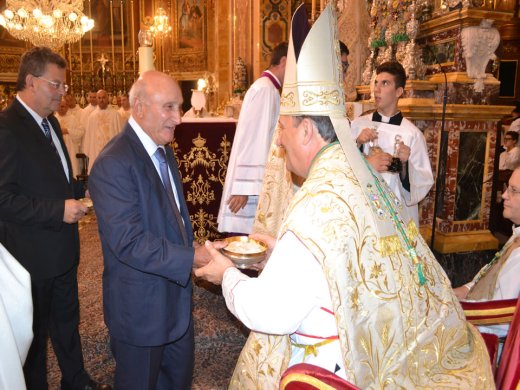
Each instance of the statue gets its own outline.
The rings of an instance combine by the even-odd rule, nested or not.
[[[484,81],[486,78],[486,67],[490,60],[494,60],[496,56],[494,53],[500,42],[500,35],[497,29],[492,26],[494,20],[488,19],[483,19],[479,26],[465,27],[461,33],[461,40],[463,49],[463,53],[466,63],[466,70],[468,77],[475,79],[475,83],[473,87],[476,92],[482,92],[484,89]]]

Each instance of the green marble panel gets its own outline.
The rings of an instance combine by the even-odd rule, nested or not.
[[[476,220],[481,219],[481,211],[483,180],[486,145],[487,134],[484,132],[460,132],[459,157],[457,171],[457,177],[455,201],[455,211],[454,220],[458,221],[469,220]]]

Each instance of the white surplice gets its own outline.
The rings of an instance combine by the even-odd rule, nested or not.
[[[118,110],[118,112],[121,117],[123,123],[126,123],[129,119],[131,114],[131,110],[130,109],[126,110],[122,107],[121,106]]]
[[[520,161],[520,147],[516,146],[509,151],[504,151],[500,154],[499,159],[499,170],[513,170]]]
[[[513,250],[501,268],[497,278],[492,300],[502,300],[519,298],[520,292],[520,247]],[[478,327],[481,332],[492,333],[500,337],[504,337],[507,335],[509,328],[509,324],[502,324],[500,325],[494,325],[480,326]],[[513,233],[506,245],[511,241],[516,239],[520,234],[520,227],[513,227]],[[470,286],[475,283],[472,281],[467,285]],[[480,272],[478,272],[474,279],[475,280]]]
[[[251,85],[244,98],[234,138],[221,200],[218,218],[218,231],[223,232],[230,232],[251,233],[258,201],[258,196],[261,192],[265,166],[272,137],[277,123],[280,107],[280,98],[279,91],[268,77],[260,77]],[[245,207],[235,214],[230,211],[227,203],[231,195],[248,195],[248,201]]]
[[[514,120],[509,127],[509,131],[513,131],[520,132],[520,118],[518,118]]]
[[[369,127],[376,126],[378,134],[378,144],[384,152],[394,155],[395,135],[400,135],[404,144],[410,147],[411,151],[408,161],[408,171],[410,183],[410,192],[403,187],[399,173],[382,172],[381,175],[395,194],[404,202],[408,210],[409,214],[419,227],[418,204],[429,192],[434,182],[430,161],[424,136],[420,130],[408,120],[404,118],[399,126],[382,123],[389,118],[382,116],[383,122],[372,122],[372,113],[358,118],[353,121],[351,125],[353,138],[356,139],[362,129]],[[363,153],[368,155],[370,143],[363,144]]]
[[[95,160],[106,144],[116,135],[122,130],[123,123],[119,114],[116,110],[110,107],[104,110],[102,110],[98,107],[89,115],[86,127],[83,146],[84,152],[89,158],[89,171],[90,171]]]
[[[0,368],[0,389],[25,389],[23,366],[33,338],[32,324],[33,318],[33,310],[30,275],[6,249],[0,244]]]
[[[55,115],[59,122],[63,133],[65,128],[68,134],[63,134],[63,138],[69,154],[74,178],[80,173],[79,163],[76,154],[80,152],[84,134],[84,128],[83,128],[75,115],[68,112],[63,117],[57,113]]]

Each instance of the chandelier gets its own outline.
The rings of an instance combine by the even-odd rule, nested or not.
[[[55,50],[60,48],[66,43],[70,43],[78,41],[85,33],[93,28],[94,24],[94,20],[89,18],[83,14],[83,0],[66,0],[62,1],[58,0],[6,0],[6,9],[0,15],[0,25],[4,27],[13,37],[29,42],[35,46],[46,46]]]
[[[156,9],[156,13],[154,17],[153,16],[154,22],[150,27],[150,31],[154,34],[155,37],[161,39],[167,36],[173,28],[169,24],[167,15],[164,9],[161,7]]]

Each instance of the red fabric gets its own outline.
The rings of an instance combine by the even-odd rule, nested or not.
[[[508,299],[506,300],[483,301],[475,302],[462,301],[461,305],[465,313],[467,320],[476,325],[510,323],[517,303],[517,299]]]
[[[282,376],[280,387],[281,390],[310,390],[323,389],[327,386],[340,390],[359,390],[359,388],[325,369],[317,366],[305,363],[301,363],[293,366],[286,370]]]
[[[496,380],[497,389],[504,390],[513,390],[517,388],[520,378],[520,298],[516,304],[516,309],[503,350]]]
[[[490,357],[490,361],[493,373],[493,375],[495,375],[497,364],[497,357],[499,341],[498,340],[498,336],[494,334],[486,333],[481,333],[482,336],[486,344],[487,349]]]

